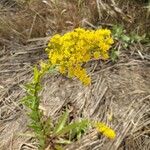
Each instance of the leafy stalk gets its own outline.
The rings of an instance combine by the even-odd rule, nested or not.
[[[41,71],[38,70],[37,67],[34,67],[34,73],[33,78],[31,82],[25,85],[26,93],[27,91],[26,97],[24,97],[22,101],[23,103],[29,110],[28,116],[30,117],[31,121],[29,125],[29,127],[33,129],[34,132],[36,137],[37,137],[39,141],[39,145],[40,149],[44,149],[46,146],[46,140],[45,140],[47,136],[47,132],[49,132],[45,126],[50,126],[50,121],[47,123],[44,122],[43,117],[43,112],[41,112],[39,108],[40,100],[39,96],[38,94],[41,89],[41,85],[40,82],[41,78],[47,70],[45,69]]]

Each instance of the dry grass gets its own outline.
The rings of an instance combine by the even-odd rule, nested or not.
[[[11,7],[6,7],[4,8],[1,6],[2,7],[0,23],[2,28],[0,29],[1,31],[1,36],[3,37],[10,38],[14,38],[16,41],[16,37],[23,40],[35,37],[45,37],[46,35],[50,35],[55,33],[64,31],[69,30],[78,26],[82,24],[82,19],[86,19],[88,15],[88,17],[89,21],[94,20],[92,21],[96,21],[95,12],[96,6],[94,2],[90,1],[85,3],[83,1],[80,5],[77,1],[67,1],[65,0],[57,2],[58,1],[47,0],[43,1],[39,0],[34,1],[34,0],[29,3],[23,4],[17,3],[15,6]]]
[[[116,4],[114,0],[109,1],[105,0],[87,0],[89,1],[81,0],[64,0],[60,1],[48,0],[30,0],[30,2],[22,3],[16,0],[17,1],[13,4],[4,3],[6,4],[0,4],[1,11],[0,12],[0,36],[6,39],[12,40],[16,42],[21,42],[25,43],[29,38],[43,37],[57,33],[61,33],[79,26],[85,26],[98,25],[98,26],[103,25],[121,24],[125,24],[124,25],[126,29],[138,31],[142,34],[142,32],[148,31],[149,27],[148,21],[149,19],[146,12],[147,11],[143,4],[139,2],[134,1],[128,2],[130,1],[125,1],[119,0]]]
[[[26,126],[27,120],[24,110],[19,100],[24,95],[24,91],[20,88],[23,84],[32,78],[31,67],[40,60],[46,58],[43,50],[49,37],[56,33],[62,33],[79,26],[94,28],[102,26],[106,27],[110,27],[114,24],[123,24],[128,31],[135,31],[141,34],[147,32],[150,26],[146,9],[141,1],[137,1],[91,0],[87,1],[83,0],[64,0],[60,1],[48,0],[32,0],[28,3],[24,3],[26,0],[13,0],[15,1],[2,0],[0,3],[0,90],[0,150],[12,149],[16,150],[31,149],[37,149],[37,143]],[[96,150],[100,149],[109,150],[122,149],[137,150],[146,150],[150,149],[149,135],[150,133],[150,121],[149,117],[150,111],[150,90],[149,69],[150,63],[149,50],[149,46],[144,46],[139,43],[132,46],[127,52],[123,51],[117,64],[113,64],[109,61],[105,62],[98,61],[87,64],[88,70],[92,77],[93,82],[91,87],[83,87],[77,80],[69,80],[59,75],[53,76],[47,76],[43,81],[44,89],[41,94],[42,98],[41,108],[44,109],[46,115],[57,118],[65,106],[69,108],[72,114],[73,120],[82,117],[92,118],[103,121],[107,123],[117,131],[117,137],[115,141],[110,141],[103,137],[98,137],[96,133],[91,129],[79,142],[66,147],[66,149]],[[112,116],[112,121],[109,121],[109,116]],[[19,133],[25,133],[24,137]]]

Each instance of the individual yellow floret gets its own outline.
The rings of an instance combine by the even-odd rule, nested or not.
[[[100,57],[100,52],[96,52],[98,51],[94,52],[94,58],[97,59]]]

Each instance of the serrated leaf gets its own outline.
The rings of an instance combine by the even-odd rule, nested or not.
[[[74,129],[78,128],[82,128],[89,125],[89,121],[87,120],[84,120],[76,122],[70,124],[66,126],[61,130],[58,132],[57,131],[57,135],[63,135],[69,132]]]
[[[54,129],[53,133],[56,134],[61,130],[63,129],[65,125],[68,118],[69,114],[68,112],[65,112],[59,119],[57,124],[55,128]]]
[[[75,128],[70,131],[70,139],[76,138],[78,141],[80,139],[82,135],[85,131],[87,127],[87,124],[84,125],[86,126],[79,126]]]

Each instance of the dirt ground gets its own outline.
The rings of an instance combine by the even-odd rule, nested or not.
[[[10,1],[3,0],[0,3],[1,12],[0,10],[0,150],[37,150],[37,142],[32,136],[32,132],[27,127],[28,119],[26,113],[26,108],[20,103],[20,99],[25,95],[23,88],[23,84],[31,80],[32,76],[32,67],[39,62],[39,60],[47,58],[44,51],[47,41],[52,34],[65,32],[80,25],[89,28],[95,28],[99,26],[110,27],[114,24],[123,24],[129,34],[133,30],[141,35],[145,33],[149,34],[150,24],[149,14],[145,9],[145,3],[142,1],[113,1],[109,2],[105,0],[90,1],[86,2],[81,5],[80,14],[76,11],[76,5],[74,1],[66,3],[59,3],[58,7],[54,7],[50,0],[47,0],[51,6],[50,8],[44,3],[39,0],[29,5],[16,1],[10,3]],[[54,75],[47,75],[43,80],[43,90],[41,93],[41,106],[46,116],[51,116],[55,120],[67,106],[71,112],[73,119],[86,118],[90,118],[105,122],[116,131],[117,135],[116,140],[109,140],[103,136],[99,136],[95,130],[91,129],[84,135],[80,141],[65,147],[66,150],[150,150],[150,44],[145,44],[137,43],[126,49],[120,47],[120,55],[118,60],[115,64],[109,60],[104,62],[100,60],[88,63],[86,67],[92,79],[92,83],[90,87],[85,87],[78,81],[74,79],[69,79],[58,74]],[[63,15],[59,16],[61,10],[65,10]],[[73,14],[71,16],[65,15],[69,13]]]

